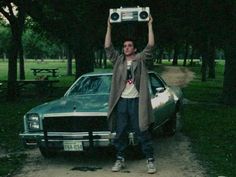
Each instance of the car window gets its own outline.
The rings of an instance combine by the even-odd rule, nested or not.
[[[109,93],[110,91],[111,80],[111,76],[107,75],[103,75],[105,76],[85,76],[79,79],[72,89],[70,90],[69,95],[79,95],[96,94],[100,94]]]
[[[153,94],[156,94],[156,88],[165,87],[162,81],[159,77],[155,76],[157,75],[153,73],[150,73],[149,76],[150,80],[151,90]]]

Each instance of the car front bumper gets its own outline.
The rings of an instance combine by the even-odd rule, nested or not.
[[[63,146],[64,142],[69,141],[74,141],[81,142],[83,146],[83,150],[84,149],[91,147],[106,147],[112,145],[112,142],[115,137],[116,134],[109,131],[100,131],[98,132],[47,132],[46,134],[43,132],[28,132],[20,133],[19,135],[23,141],[23,143],[27,146],[39,146],[51,148],[56,148],[63,149]],[[137,144],[137,140],[134,135],[134,133],[129,133],[128,140],[129,138],[129,144],[131,145],[135,145]]]

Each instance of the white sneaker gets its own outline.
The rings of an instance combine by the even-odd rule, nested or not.
[[[124,158],[120,158],[122,159],[117,159],[113,167],[112,168],[112,172],[117,172],[124,168],[125,168]]]
[[[153,159],[151,160],[148,159],[147,162],[147,172],[148,174],[152,174],[156,173],[156,169]]]

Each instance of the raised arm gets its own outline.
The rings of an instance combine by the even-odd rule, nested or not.
[[[114,64],[116,61],[119,55],[119,52],[115,50],[112,44],[111,39],[111,29],[110,18],[108,18],[107,25],[107,29],[105,37],[104,47],[106,52],[107,58]]]
[[[109,48],[111,45],[111,29],[110,18],[108,18],[107,25],[107,29],[106,33],[105,38],[104,48]]]
[[[154,35],[153,30],[152,24],[153,20],[152,16],[150,15],[149,19],[150,17],[150,19],[148,23],[148,45],[152,47],[155,45]]]
[[[137,58],[144,60],[154,59],[153,58],[153,53],[155,44],[154,35],[153,28],[152,24],[153,20],[152,16],[150,14],[150,19],[148,23],[148,42],[147,46],[143,49],[143,51],[139,53],[139,57]]]

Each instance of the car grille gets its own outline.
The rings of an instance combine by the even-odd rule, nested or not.
[[[87,117],[45,117],[43,121],[43,127],[44,131],[51,132],[71,132],[98,131],[107,131],[108,129],[107,117],[103,116],[99,117],[91,117],[85,116]]]

